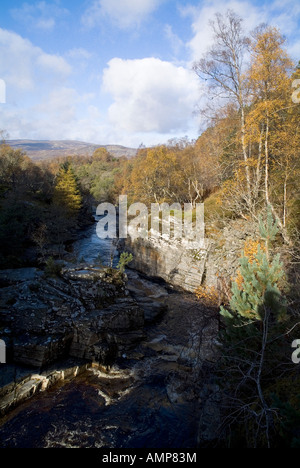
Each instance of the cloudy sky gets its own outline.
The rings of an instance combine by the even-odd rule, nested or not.
[[[3,97],[3,83],[6,83],[6,102],[0,104],[0,129],[7,131],[11,139],[72,139],[101,144],[120,144],[137,147],[142,143],[148,145],[166,142],[169,138],[187,136],[195,139],[199,134],[199,118],[194,111],[203,90],[197,78],[191,70],[193,61],[199,59],[210,43],[211,35],[208,22],[216,12],[224,12],[230,7],[244,19],[245,28],[249,31],[262,22],[277,26],[287,38],[287,47],[294,61],[300,60],[300,0],[117,0],[57,0],[27,1],[1,0],[0,9],[0,103]]]

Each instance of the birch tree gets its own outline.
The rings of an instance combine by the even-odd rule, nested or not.
[[[219,13],[215,15],[215,20],[210,23],[214,34],[214,43],[203,58],[194,64],[194,70],[201,79],[208,82],[211,95],[220,98],[230,99],[237,107],[239,115],[240,125],[240,142],[241,154],[244,165],[247,192],[246,203],[250,207],[252,202],[250,172],[248,161],[248,156],[245,131],[246,97],[247,90],[245,89],[246,82],[243,78],[243,65],[246,51],[250,40],[243,34],[242,23],[242,19],[229,9],[224,17]]]
[[[276,160],[274,160],[274,155],[278,146],[278,136],[283,129],[282,123],[286,128],[286,118],[282,119],[283,111],[286,117],[286,111],[294,104],[290,101],[291,87],[290,71],[293,65],[284,48],[284,44],[285,40],[276,28],[268,27],[258,29],[251,44],[251,65],[248,73],[250,90],[252,94],[252,106],[248,118],[248,124],[250,128],[256,127],[259,138],[259,161],[263,158],[264,166],[264,197],[266,205],[270,207],[275,218],[279,226],[285,241],[290,244],[290,240],[285,227],[285,214],[281,215],[273,202],[270,191],[270,175],[272,167],[276,166]],[[279,162],[282,161],[282,157],[278,157]]]

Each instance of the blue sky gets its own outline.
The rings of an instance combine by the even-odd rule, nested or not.
[[[7,131],[12,139],[75,139],[100,144],[120,144],[137,147],[142,143],[146,145],[164,143],[170,138],[187,136],[194,139],[198,136],[201,123],[194,111],[201,95],[204,91],[195,75],[191,70],[193,61],[201,57],[211,42],[209,22],[216,12],[224,12],[230,7],[243,18],[246,31],[250,31],[263,21],[278,27],[287,38],[287,48],[292,58],[297,62],[300,58],[300,2],[296,0],[257,1],[253,0],[89,0],[63,0],[21,1],[1,0],[0,13],[0,79],[6,83],[6,103],[0,103],[0,129]]]

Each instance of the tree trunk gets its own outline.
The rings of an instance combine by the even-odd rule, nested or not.
[[[249,169],[248,162],[247,150],[245,140],[245,113],[243,104],[241,101],[241,140],[243,156],[244,161],[245,165],[245,173],[246,177],[247,193],[248,199],[247,203],[250,210],[251,213],[252,211],[252,199],[251,190],[250,173]]]
[[[286,228],[287,207],[287,181],[288,179],[287,168],[286,166],[285,175],[284,185],[283,202],[283,227]]]
[[[269,196],[269,154],[268,147],[269,127],[269,119],[267,115],[265,134],[265,198],[267,207],[270,203]]]

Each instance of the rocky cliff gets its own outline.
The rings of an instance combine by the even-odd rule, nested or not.
[[[34,268],[25,268],[0,271],[0,338],[6,340],[8,363],[2,365],[0,377],[0,416],[6,413],[32,396],[49,388],[56,384],[72,379],[89,368],[98,366],[109,369],[118,357],[126,358],[128,353],[134,354],[134,350],[144,336],[145,331],[144,324],[151,322],[167,310],[167,293],[165,289],[142,278],[137,273],[129,272],[129,278],[112,268],[98,268],[93,265],[83,264],[63,269],[58,277],[46,277],[42,271]]]
[[[59,359],[69,356],[107,364],[143,337],[144,312],[130,295],[126,287],[124,276],[118,272],[110,269],[99,269],[84,264],[80,266],[62,269],[60,277],[45,278],[42,272],[33,268],[17,270],[5,270],[0,272],[0,283],[1,287],[0,310],[1,338],[6,341],[9,361],[39,368],[46,366]]]
[[[200,245],[196,248],[190,248],[184,241],[171,239],[167,240],[163,238],[151,237],[147,240],[141,239],[132,240],[128,237],[123,248],[133,254],[133,261],[129,266],[150,276],[162,278],[170,284],[193,293],[199,286],[204,285],[214,287],[218,290],[229,288],[231,278],[235,276],[239,261],[247,237],[257,238],[258,234],[256,226],[244,220],[231,220],[221,229],[211,228],[204,245]]]
[[[201,283],[205,271],[206,261],[209,249],[200,249],[196,251],[193,249],[187,249],[185,245],[178,240],[169,241],[162,238],[149,238],[148,240],[140,239],[133,241],[129,238],[126,242],[126,250],[130,251],[133,255],[133,261],[129,266],[152,277],[160,277],[170,284],[181,288],[187,291],[193,292]]]

